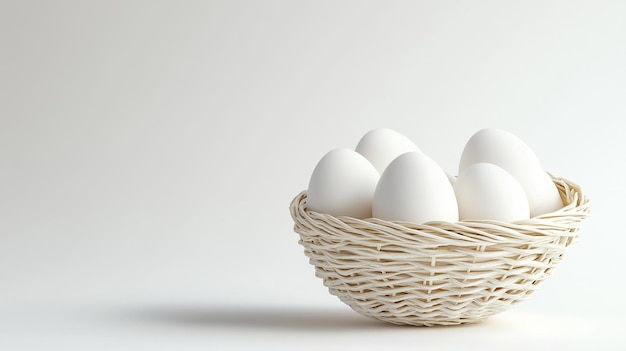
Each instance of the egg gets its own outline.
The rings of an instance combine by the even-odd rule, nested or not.
[[[530,218],[529,202],[522,186],[510,173],[500,167],[490,163],[475,163],[466,168],[458,177],[453,185],[458,205],[460,220],[495,220],[505,222],[512,222]]]
[[[370,131],[363,136],[358,143],[355,150],[369,160],[381,174],[391,161],[400,155],[407,152],[421,152],[419,148],[407,137],[396,131],[385,128],[378,128]]]
[[[506,131],[493,128],[489,128],[478,131],[468,141],[463,150],[459,166],[459,175],[472,164],[485,162],[495,164],[510,173],[521,185],[528,199],[530,207],[530,216],[533,217],[560,209],[563,205],[558,190],[548,174],[544,170],[538,159],[531,149],[518,137]]]
[[[372,206],[372,213],[374,217],[391,221],[403,221],[417,223],[423,223],[433,221],[458,222],[458,211],[456,199],[452,186],[446,174],[435,161],[420,152],[408,152],[399,156],[388,165],[381,176],[375,191]]]
[[[374,166],[362,155],[352,150],[345,148],[332,150],[323,156],[316,166],[311,176],[307,192],[307,206],[309,210],[336,216],[348,216],[361,219],[372,217],[372,200],[380,175]]]

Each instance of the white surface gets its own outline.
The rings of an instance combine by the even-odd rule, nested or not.
[[[482,323],[457,327],[436,327],[428,328],[400,327],[362,317],[342,306],[315,308],[311,307],[287,308],[275,305],[246,307],[241,305],[219,306],[181,305],[157,306],[147,304],[82,306],[44,304],[36,313],[33,308],[25,311],[20,309],[10,310],[11,322],[0,325],[9,337],[4,337],[0,343],[4,350],[38,349],[49,350],[227,350],[235,349],[256,350],[366,350],[373,349],[396,350],[416,349],[437,350],[549,350],[565,348],[569,350],[622,350],[626,339],[623,335],[623,326],[618,318],[583,318],[574,314],[523,313],[519,311],[508,311]]]
[[[3,1],[0,12],[0,350],[248,349],[305,348],[367,349],[371,348],[504,349],[542,348],[612,350],[626,349],[621,318],[625,314],[623,272],[624,131],[618,123],[626,114],[626,6],[622,1],[479,2],[161,2]],[[306,186],[316,161],[332,147],[354,147],[366,130],[387,126],[406,135],[450,173],[455,173],[464,142],[478,129],[491,126],[507,129],[529,143],[547,170],[582,184],[592,200],[593,217],[583,225],[581,241],[571,248],[561,265],[530,300],[483,324],[458,328],[415,329],[383,326],[354,314],[326,292],[299,248],[288,212],[289,201]]]

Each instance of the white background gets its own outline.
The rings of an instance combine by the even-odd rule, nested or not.
[[[623,330],[624,300],[624,130],[621,123],[626,113],[626,3],[618,1],[307,1],[34,1],[0,1],[0,350],[86,350],[359,349],[574,349],[617,350],[626,348]],[[450,328],[404,328],[382,324],[354,313],[326,291],[302,252],[287,208],[292,198],[307,186],[311,171],[324,153],[336,147],[354,147],[364,132],[377,127],[392,128],[408,136],[447,171],[454,174],[465,141],[483,127],[501,127],[518,135],[533,148],[547,170],[581,184],[591,199],[593,215],[583,226],[580,241],[568,251],[562,264],[531,299],[481,324]]]

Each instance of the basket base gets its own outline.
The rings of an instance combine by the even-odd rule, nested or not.
[[[491,302],[489,307],[472,304],[454,307],[450,306],[434,306],[428,310],[411,308],[408,304],[400,308],[389,306],[377,305],[363,301],[351,299],[345,295],[329,289],[330,293],[336,296],[353,310],[358,313],[366,317],[385,322],[397,325],[416,326],[420,327],[443,326],[452,326],[479,323],[492,316],[502,312],[523,299],[518,300],[514,302],[510,301]]]
[[[353,309],[358,313],[366,317],[380,321],[400,326],[428,327],[457,326],[480,323],[489,317],[475,318],[440,319],[426,320],[419,316],[408,316],[400,318],[396,316],[385,317],[378,315],[365,314]]]

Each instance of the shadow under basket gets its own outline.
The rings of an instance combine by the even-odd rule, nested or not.
[[[580,225],[590,213],[589,201],[579,186],[563,178],[553,178],[565,206],[557,211],[514,223],[491,221],[431,222],[421,225],[404,222],[392,222],[374,218],[364,219],[337,217],[308,210],[306,205],[307,193],[303,191],[295,197],[290,206],[291,214],[305,254],[315,268],[316,276],[321,278],[331,293],[360,314],[391,323],[421,326],[450,325],[477,322],[507,309],[512,305],[529,297],[560,262],[567,247],[577,238]]]

